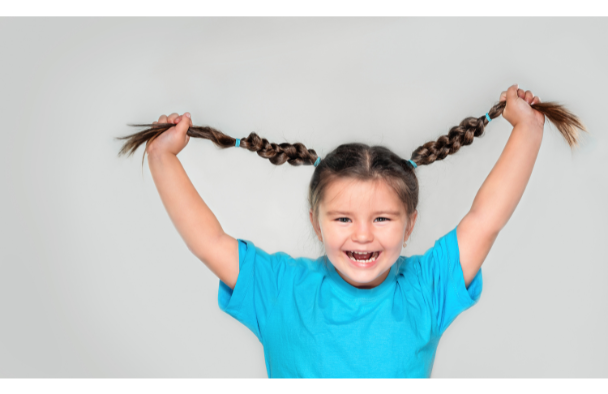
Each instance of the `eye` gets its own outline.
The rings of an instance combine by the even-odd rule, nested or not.
[[[347,223],[345,222],[340,220],[343,219],[350,220],[350,219],[345,217],[341,217],[337,219],[338,221],[342,223]]]
[[[379,217],[376,219],[384,219],[386,220],[382,220],[382,222],[390,220],[387,218],[383,217]]]

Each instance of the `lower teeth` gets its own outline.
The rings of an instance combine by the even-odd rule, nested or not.
[[[354,258],[351,258],[349,255],[349,258],[353,261],[361,263],[369,263],[375,261],[374,257],[367,260],[358,260]],[[379,256],[376,256],[376,260],[377,258]]]

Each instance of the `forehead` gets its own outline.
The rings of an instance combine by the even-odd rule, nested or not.
[[[349,178],[344,179],[335,179],[327,188],[323,200],[320,205],[321,211],[340,210],[361,210],[370,209],[374,210],[385,209],[396,210],[400,211],[404,210],[403,204],[392,187],[387,184],[385,180],[362,181]]]

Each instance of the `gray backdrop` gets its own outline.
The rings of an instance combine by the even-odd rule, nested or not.
[[[547,101],[558,101],[580,117],[591,132],[573,152],[554,126],[547,121],[543,141],[532,177],[520,203],[483,265],[484,289],[478,304],[458,317],[442,338],[431,377],[512,378],[608,378],[608,262],[604,248],[608,235],[607,138],[603,121],[606,104],[608,56],[603,47],[608,28],[605,18],[4,18],[0,19],[2,142],[0,146],[1,215],[0,282],[0,378],[137,378],[266,377],[262,346],[249,330],[217,307],[218,278],[188,250],[165,212],[146,163],[141,170],[142,146],[133,157],[116,157],[122,143],[113,139],[142,129],[126,127],[126,123],[150,123],[163,114],[191,112],[195,125],[211,125],[239,139],[254,131],[273,142],[302,142],[323,156],[342,142],[385,144],[407,159],[417,146],[441,136],[467,116],[482,116],[513,83]],[[238,149],[221,150],[208,141],[193,138],[179,157],[193,183],[229,235],[250,240],[269,253],[283,251],[295,256],[317,257],[322,251],[308,220],[306,193],[313,167],[275,166],[251,152]],[[513,128],[501,117],[487,126],[486,135],[445,160],[417,168],[421,189],[418,221],[405,255],[422,254],[461,220],[502,151]]]

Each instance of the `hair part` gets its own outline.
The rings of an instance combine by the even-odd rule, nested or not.
[[[417,178],[410,163],[397,155],[387,148],[382,146],[371,146],[361,143],[342,144],[327,155],[320,163],[314,172],[309,186],[308,201],[314,217],[318,217],[320,203],[324,200],[327,187],[333,180],[347,178],[360,181],[385,181],[396,193],[403,204],[408,218],[416,209],[418,202],[418,194],[419,188]]]

